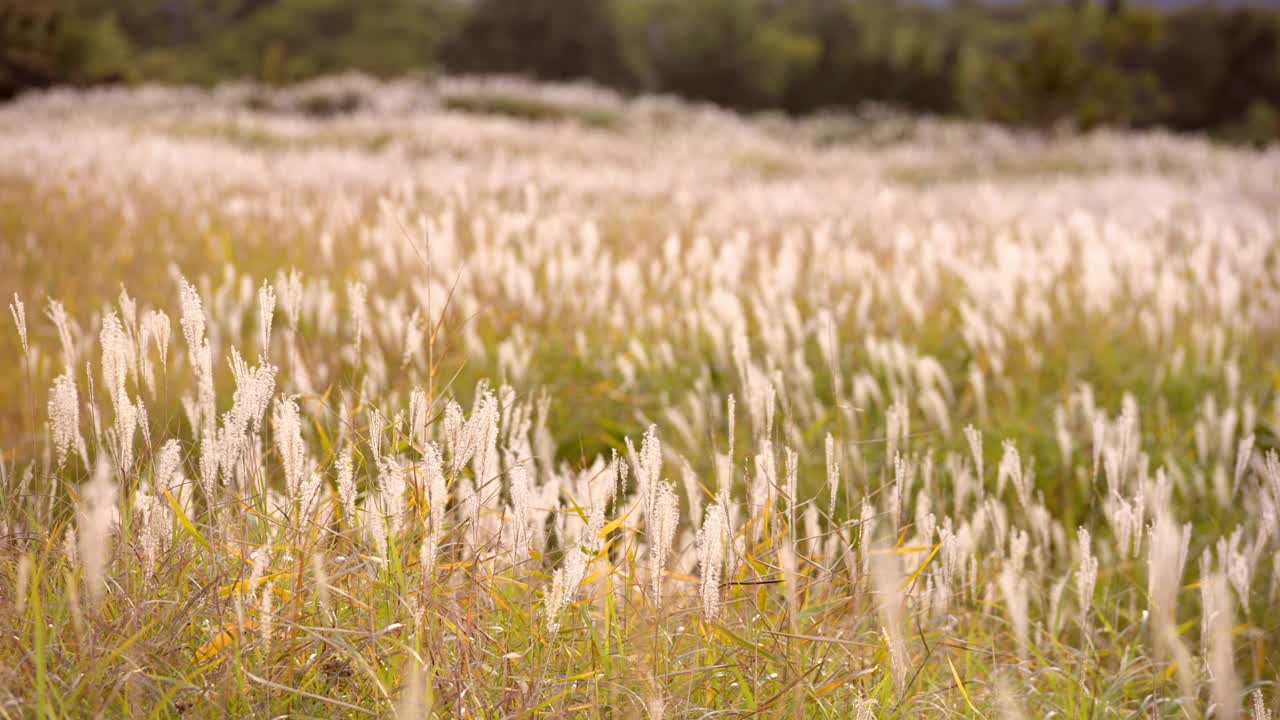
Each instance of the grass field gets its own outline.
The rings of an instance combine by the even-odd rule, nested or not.
[[[661,98],[623,99],[591,88],[452,79],[428,87],[340,78],[288,90],[142,88],[31,96],[0,108],[0,262],[5,314],[0,352],[0,717],[1218,718],[1263,720],[1280,701],[1280,183],[1280,154],[1157,134],[1019,135],[995,128],[895,116],[746,118]]]

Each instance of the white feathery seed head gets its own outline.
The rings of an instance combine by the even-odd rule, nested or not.
[[[644,434],[638,456],[637,469],[638,473],[637,482],[639,490],[644,497],[645,505],[645,511],[650,513],[654,511],[653,505],[656,499],[663,461],[662,443],[659,438],[656,425],[650,425]]]
[[[262,422],[274,392],[278,370],[275,366],[265,362],[252,367],[247,364],[236,349],[232,347],[230,363],[236,386],[231,409],[224,418],[224,425],[238,435],[250,431],[255,434],[260,432]]]
[[[911,664],[906,645],[904,621],[905,603],[906,599],[901,587],[902,580],[899,555],[889,552],[879,553],[869,553],[872,588],[875,593],[875,603],[878,610],[882,633],[890,652],[890,663],[895,685],[901,693],[911,669]]]
[[[368,410],[368,439],[372,456],[375,462],[379,464],[382,462],[382,450],[383,436],[386,426],[386,420],[382,413],[375,407],[371,406]]]
[[[149,418],[145,404],[140,396],[135,399],[134,405],[138,431],[142,435],[145,452],[150,453],[153,449]]]
[[[150,352],[146,347],[148,339],[154,347],[160,359],[162,372],[166,370],[169,346],[172,329],[170,320],[167,314],[159,310],[151,310],[144,314],[141,324],[141,333],[140,352],[149,362]]]
[[[829,517],[834,518],[840,479],[840,469],[836,449],[836,444],[832,435],[829,431],[825,438],[826,473],[829,497]]]
[[[284,471],[288,495],[291,501],[296,503],[300,497],[301,485],[306,472],[306,446],[302,436],[302,423],[299,409],[295,399],[281,395],[274,404],[273,419],[273,428],[276,445]]]
[[[795,508],[799,504],[798,491],[798,455],[791,447],[784,448],[785,498],[790,526],[795,527]]]
[[[1170,645],[1169,639],[1176,636],[1176,611],[1177,595],[1184,569],[1189,538],[1189,525],[1180,533],[1176,524],[1167,513],[1160,513],[1150,531],[1151,535],[1148,564],[1148,578],[1149,616],[1155,641],[1157,659],[1169,657],[1176,649]]]
[[[139,491],[134,498],[139,520],[139,544],[142,546],[146,572],[151,574],[155,570],[157,560],[169,537],[170,521],[170,512],[166,503],[158,496],[145,492]]]
[[[313,519],[320,506],[323,495],[323,479],[320,473],[309,469],[300,487],[298,502],[298,516],[300,525],[308,523]]]
[[[343,515],[346,523],[354,523],[356,516],[356,489],[354,477],[352,453],[350,447],[344,447],[339,453],[336,461],[337,483],[338,494],[343,508]]]
[[[199,469],[200,473],[200,483],[207,500],[213,501],[219,478],[219,467],[222,455],[222,442],[218,432],[211,428],[206,428],[200,443]]]
[[[444,529],[443,525],[449,499],[448,483],[444,473],[442,456],[439,446],[435,443],[428,443],[424,449],[422,462],[426,476],[427,499],[429,510],[429,518],[432,530],[439,535]]]
[[[463,410],[460,404],[455,401],[451,401],[446,405],[443,419],[444,433],[444,440],[451,456],[450,473],[455,474],[469,462],[472,449],[470,439],[466,433],[466,422]]]
[[[374,498],[372,502],[367,502],[364,507],[364,530],[373,541],[379,558],[386,561],[389,545],[389,531],[386,515],[379,498]]]
[[[272,323],[276,305],[276,295],[272,286],[265,279],[258,292],[258,299],[260,352],[264,357],[269,353]]]
[[[331,599],[329,577],[325,563],[325,557],[322,551],[313,551],[310,557],[312,574],[317,592],[317,598],[321,609],[327,612],[331,605]]]
[[[419,552],[420,571],[425,579],[431,579],[434,575],[439,550],[437,533],[427,531],[423,535]]]
[[[662,595],[662,578],[667,558],[671,551],[679,519],[679,501],[671,483],[662,482],[658,485],[653,516],[649,516],[650,530],[650,571],[653,595],[655,606],[660,607]]]
[[[360,358],[362,340],[367,323],[367,288],[363,283],[357,282],[347,284],[347,296],[352,325],[353,349],[353,357]]]
[[[14,595],[16,614],[22,616],[25,612],[33,566],[31,555],[24,553],[19,559],[16,574],[16,580],[14,588]]]
[[[984,467],[983,458],[982,433],[972,425],[967,425],[964,429],[964,433],[973,459],[978,481],[979,488],[983,486]]]
[[[13,301],[10,303],[9,308],[13,317],[19,336],[24,355],[29,353],[27,328],[25,307],[19,295],[15,292],[13,295]]]
[[[105,575],[111,552],[111,534],[118,519],[118,510],[116,506],[116,485],[112,478],[111,469],[105,458],[100,455],[91,479],[80,487],[77,509],[76,535],[77,539],[76,558],[82,568],[84,581],[91,602],[97,603],[105,591]]]
[[[1080,563],[1076,573],[1076,587],[1082,625],[1087,624],[1089,613],[1092,606],[1098,571],[1098,559],[1092,554],[1090,533],[1082,526],[1077,533]]]
[[[64,465],[69,449],[76,443],[79,436],[79,406],[78,395],[74,376],[68,371],[55,378],[48,401],[48,413],[53,442],[59,468]]]
[[[1106,417],[1103,413],[1099,412],[1094,416],[1092,428],[1092,479],[1096,482],[1101,463],[1103,452],[1106,445],[1107,423]]]
[[[1054,418],[1055,435],[1060,455],[1061,462],[1065,465],[1070,465],[1074,448],[1074,440],[1069,425],[1067,408],[1061,404],[1055,405]]]
[[[134,346],[116,313],[112,309],[103,318],[99,339],[101,351],[101,366],[103,385],[114,405],[127,390],[126,384],[133,361]]]
[[[698,559],[701,570],[700,593],[704,617],[708,620],[715,620],[719,614],[720,602],[720,579],[725,559],[727,524],[727,518],[723,507],[718,504],[708,506],[702,526],[697,536]]]
[[[511,516],[513,547],[513,551],[517,560],[525,553],[530,546],[529,532],[531,491],[529,473],[525,463],[516,462],[509,471],[509,487],[511,503]]]
[[[1236,675],[1232,642],[1233,615],[1231,595],[1226,578],[1218,571],[1202,581],[1207,583],[1211,609],[1207,608],[1208,644],[1207,668],[1210,676],[1210,686],[1213,703],[1213,717],[1217,720],[1238,720],[1242,703],[1240,681]]]
[[[132,470],[134,457],[134,436],[139,424],[139,409],[129,399],[126,393],[121,392],[115,404],[116,408],[115,425],[113,429],[117,443],[117,459],[122,472],[128,473]]]
[[[1028,651],[1029,633],[1030,623],[1028,611],[1029,588],[1027,580],[1020,570],[1011,564],[1006,564],[997,579],[1014,634],[1020,656],[1026,658]]]
[[[278,292],[288,323],[290,331],[296,333],[298,329],[304,295],[304,288],[301,274],[296,268],[291,270],[286,274],[282,272],[277,277]]]
[[[1255,435],[1249,434],[1240,440],[1237,451],[1233,476],[1232,495],[1234,497],[1250,461],[1252,457],[1252,453],[1255,441]]]
[[[689,506],[690,517],[695,520],[702,517],[703,511],[703,490],[696,473],[687,461],[681,458],[682,481]]]
[[[270,562],[270,550],[269,546],[261,546],[252,551],[249,558],[251,563],[250,575],[247,582],[243,587],[243,591],[247,593],[256,593],[262,579],[265,575]]]
[[[1272,720],[1273,715],[1266,705],[1264,696],[1262,691],[1259,687],[1250,694],[1251,720]]]
[[[379,466],[377,479],[381,509],[388,519],[390,531],[399,531],[401,523],[407,513],[407,507],[405,496],[407,486],[405,468],[397,458],[389,457]]]
[[[414,447],[420,447],[429,441],[430,407],[426,394],[421,388],[415,387],[410,394],[408,425],[409,442]]]
[[[269,656],[274,632],[274,608],[273,603],[274,585],[273,581],[267,581],[264,586],[260,596],[259,607],[259,631],[264,656]]]
[[[730,394],[727,398],[726,403],[726,407],[728,446],[727,454],[731,462],[734,455],[734,449],[736,429],[736,401],[734,395]]]
[[[1216,545],[1219,567],[1222,568],[1230,585],[1236,592],[1242,603],[1247,603],[1250,597],[1251,579],[1253,564],[1247,551],[1242,548],[1244,528],[1238,526],[1232,533],[1230,538],[1219,538]]]
[[[183,335],[190,353],[195,354],[203,343],[205,335],[205,318],[201,298],[197,289],[186,279],[182,277],[180,292],[181,297],[182,315],[180,323],[183,331]]]
[[[589,558],[576,544],[566,552],[563,565],[555,571],[550,592],[545,596],[545,608],[549,632],[555,634],[559,631],[561,616],[565,609],[573,600],[588,568]]]
[[[154,491],[160,493],[170,489],[173,481],[176,477],[180,468],[181,460],[181,452],[179,440],[171,439],[163,444],[156,456],[152,479]]]
[[[74,338],[77,333],[77,328],[67,313],[62,303],[51,299],[48,305],[47,314],[50,320],[54,325],[58,333],[65,366],[69,372],[76,364],[78,357]]]
[[[1007,482],[1011,481],[1020,504],[1025,510],[1028,506],[1029,500],[1029,491],[1018,450],[1013,440],[1005,440],[1003,444],[1003,455],[998,469],[997,492],[1002,495]]]
[[[1273,503],[1280,508],[1280,455],[1274,450],[1268,450],[1264,457],[1263,464],[1263,474],[1266,484],[1272,496]],[[1280,405],[1280,396],[1277,400],[1278,407]]]
[[[777,544],[777,560],[782,578],[782,588],[790,617],[793,623],[800,610],[800,596],[802,580],[800,575],[797,548],[789,535],[783,535]]]
[[[393,720],[428,720],[436,716],[431,709],[431,667],[414,653],[407,661],[401,675],[402,679],[400,694],[394,709]]]

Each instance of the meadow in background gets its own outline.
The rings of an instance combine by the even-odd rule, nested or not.
[[[1155,128],[1204,133],[1225,141],[1263,145],[1280,140],[1280,3],[1275,0],[1062,0],[624,0],[0,0],[0,99],[59,85],[89,86],[145,82],[211,85],[241,78],[283,85],[352,70],[389,78],[413,74],[424,80],[445,74],[516,74],[549,81],[586,80],[627,93],[665,93],[745,111],[848,111],[874,102],[921,113],[1041,128],[1061,126]]]
[[[33,94],[0,108],[0,260],[7,317],[0,353],[0,716],[397,717],[1163,717],[1270,718],[1280,676],[1280,367],[1280,154],[1161,134],[1107,131],[1054,137],[902,116],[751,119],[658,96],[627,99],[590,87],[444,78],[431,86],[343,77],[280,90],[233,84],[210,90],[146,87]]]

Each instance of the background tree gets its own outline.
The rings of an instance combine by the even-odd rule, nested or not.
[[[386,77],[437,66],[459,73],[515,73],[553,80],[585,79],[625,91],[662,91],[745,110],[779,109],[790,112],[857,108],[868,103],[886,104],[917,112],[970,116],[1037,128],[1058,124],[1160,126],[1258,143],[1276,138],[1280,91],[1280,13],[1272,9],[1198,5],[1166,11],[1131,0],[1023,0],[1015,4],[965,0],[936,4],[897,0],[331,0],[0,0],[0,97],[57,83],[86,84],[148,80],[207,83],[238,77],[282,83],[352,69]]]
[[[603,0],[479,0],[459,30],[443,50],[443,61],[449,68],[468,73],[527,73],[544,79],[561,80],[584,78],[613,86],[633,87],[638,84],[641,72],[628,58],[624,49],[625,41],[616,10],[611,3]]]

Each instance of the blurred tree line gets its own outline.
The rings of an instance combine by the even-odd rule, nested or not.
[[[662,91],[746,110],[777,109],[795,113],[880,103],[939,114],[963,115],[1028,126],[1107,124],[1208,131],[1229,139],[1263,142],[1280,136],[1280,13],[1268,9],[1204,5],[1164,10],[1112,0],[1026,0],[1016,5],[957,0],[941,4],[896,0],[0,0],[0,98],[40,86],[147,80],[206,83],[241,76],[279,84],[350,68],[386,77],[426,67],[471,73],[522,73],[546,79],[584,78],[625,91]]]

